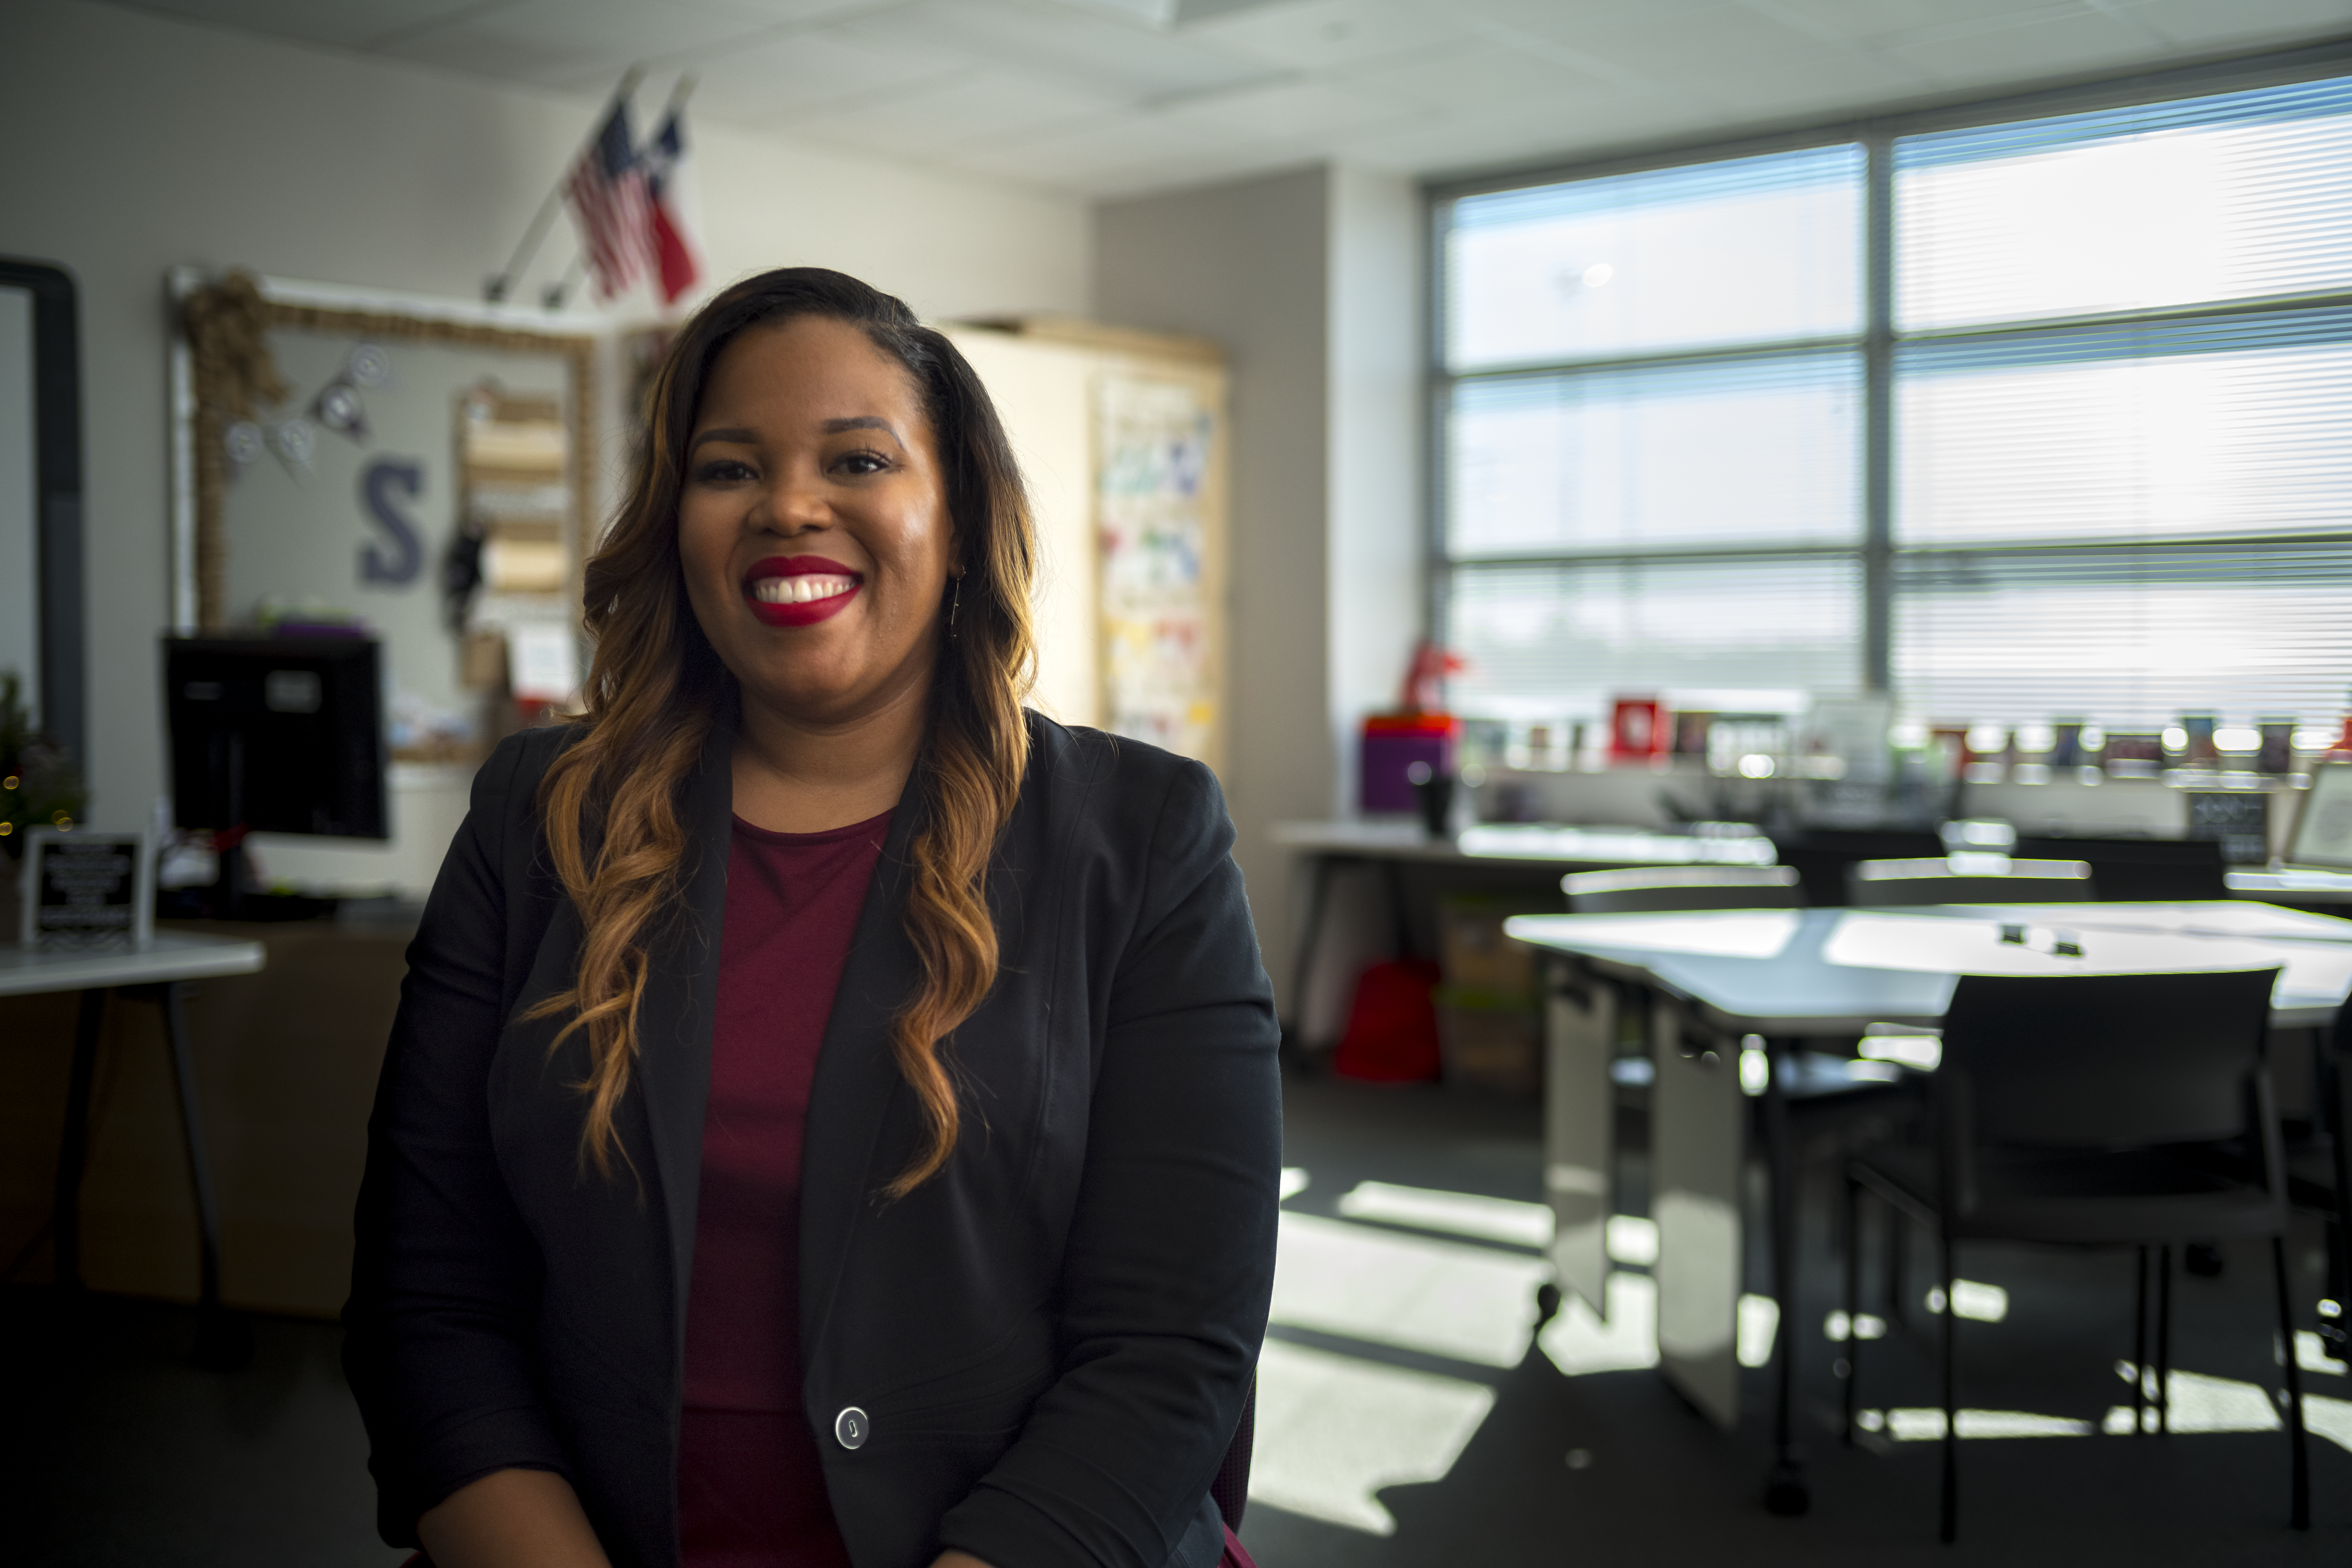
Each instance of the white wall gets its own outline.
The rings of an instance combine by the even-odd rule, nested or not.
[[[1233,744],[1227,777],[1254,917],[1287,1016],[1298,894],[1292,856],[1266,837],[1271,823],[1351,812],[1353,735],[1364,712],[1391,706],[1422,621],[1418,537],[1422,511],[1420,199],[1410,181],[1339,168],[1322,167],[1097,206],[1095,313],[1104,320],[1214,338],[1233,357],[1234,449]]]
[[[1423,197],[1411,180],[1337,167],[1329,173],[1328,556],[1327,579],[1330,687],[1327,698],[1337,762],[1332,804],[1338,815],[1352,815],[1356,805],[1357,752],[1362,715],[1395,706],[1412,647],[1423,629],[1423,578],[1424,338]]]
[[[153,638],[168,619],[165,268],[179,262],[425,294],[476,298],[590,126],[593,100],[509,89],[68,0],[6,0],[0,12],[0,253],[62,264],[80,285],[86,462],[86,556],[94,820],[108,826],[142,825],[163,778]],[[1076,200],[698,125],[696,157],[713,283],[782,263],[830,264],[904,296],[928,317],[1085,309],[1090,271],[1087,212]],[[567,231],[559,225],[542,271],[569,260]]]

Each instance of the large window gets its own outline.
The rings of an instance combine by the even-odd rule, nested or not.
[[[2015,724],[2074,716],[2137,728],[2192,711],[2333,723],[2352,684],[2352,76],[1979,121],[1900,122],[1771,152],[1440,197],[1440,487],[1433,563],[1444,636],[1471,661],[1455,691],[1463,710],[1534,718],[1596,715],[1613,692],[1839,693],[1886,687],[1918,719]]]

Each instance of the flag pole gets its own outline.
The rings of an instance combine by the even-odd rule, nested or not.
[[[492,304],[504,301],[517,279],[534,256],[562,205],[564,189],[578,158],[598,137],[614,108],[628,99],[646,73],[643,66],[632,66],[593,122],[588,135],[572,159],[568,160],[505,268],[485,282],[485,299]]]

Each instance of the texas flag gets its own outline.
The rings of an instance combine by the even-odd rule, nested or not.
[[[697,280],[700,269],[681,207],[678,171],[687,146],[680,107],[670,109],[643,151],[649,195],[647,245],[657,265],[657,284],[665,303],[675,303]]]

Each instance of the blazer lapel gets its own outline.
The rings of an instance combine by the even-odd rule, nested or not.
[[[673,1307],[672,1336],[682,1356],[693,1250],[732,821],[731,755],[734,727],[723,721],[714,726],[682,803],[687,846],[682,868],[683,897],[675,916],[648,942],[648,974],[638,1014],[640,1051],[636,1068],[668,1234]]]
[[[891,1174],[872,1168],[887,1112],[903,1086],[889,1043],[894,1016],[920,982],[919,961],[901,924],[909,847],[922,813],[919,788],[912,776],[894,814],[861,913],[822,1044],[804,1129],[801,1201],[801,1341],[804,1363],[822,1341],[858,1219],[874,1203],[874,1193]]]

